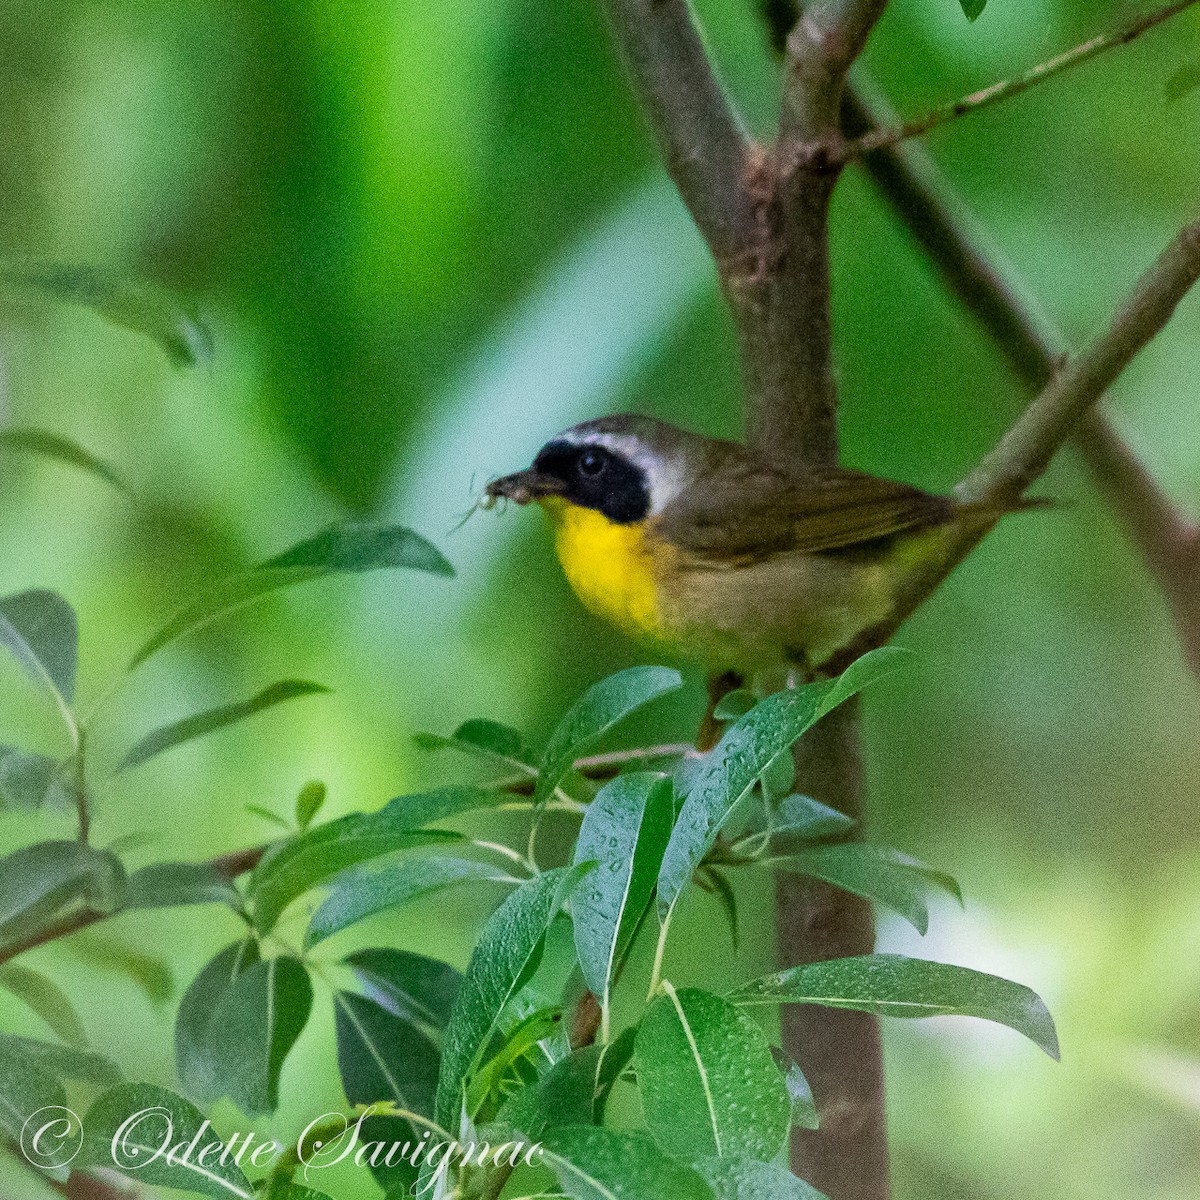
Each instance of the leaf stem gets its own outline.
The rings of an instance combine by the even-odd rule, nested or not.
[[[666,942],[668,933],[675,909],[672,904],[660,924],[660,930],[656,946],[647,998],[648,1002],[659,992],[661,984]]]
[[[535,863],[507,845],[482,839],[472,838],[471,843],[477,847],[501,855],[520,866],[534,876],[540,873]]]
[[[76,809],[78,822],[78,841],[86,846],[89,841],[91,825],[90,800],[87,787],[85,754],[86,750],[86,731],[81,727],[76,727],[76,746],[71,765],[71,790]]]

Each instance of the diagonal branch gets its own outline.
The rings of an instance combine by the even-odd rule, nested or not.
[[[1008,361],[1018,379],[1034,394],[1046,386],[1064,357],[1062,338],[1031,306],[1000,267],[985,232],[953,192],[925,150],[919,145],[896,145],[873,151],[861,163],[891,208],[937,268],[946,287],[977,320]],[[1200,536],[1194,524],[1178,511],[1104,413],[1093,410],[1082,417],[1073,438],[1096,484],[1124,526],[1171,605],[1180,643],[1191,669],[1200,676]],[[876,96],[865,102],[861,88],[848,92],[843,105],[843,127],[847,138],[856,138],[882,123],[892,124],[884,101]]]
[[[1003,505],[1018,498],[1040,476],[1081,416],[1094,405],[1140,351],[1160,332],[1200,275],[1200,220],[1185,227],[1162,253],[1118,313],[1109,331],[1053,378],[989,455],[958,485],[957,496],[967,504]]]
[[[1118,31],[1096,37],[1012,79],[998,82],[959,100],[912,120],[886,128],[876,128],[866,132],[844,147],[844,153],[852,157],[893,145],[901,141],[924,135],[960,117],[1028,91],[1038,84],[1112,49],[1126,45],[1167,20],[1195,6],[1198,0],[1177,0],[1171,4],[1145,15]]]
[[[746,181],[752,144],[717,79],[687,0],[602,0],[639,100],[659,145],[666,168],[719,265],[742,253],[753,233],[755,219],[753,199]]]
[[[1200,277],[1200,220],[1182,230],[1141,279],[1114,319],[1110,329],[1074,360],[1062,366],[995,447],[956,488],[958,500],[977,509],[978,520],[965,520],[948,528],[937,559],[914,571],[903,585],[891,616],[825,667],[832,669],[872,645],[882,644],[925,601],[1041,473],[1080,420],[1141,351],[1168,323],[1178,304]]]

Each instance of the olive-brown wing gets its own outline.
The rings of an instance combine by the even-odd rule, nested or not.
[[[782,552],[826,552],[847,548],[908,530],[939,525],[949,520],[956,508],[953,500],[901,483],[845,469],[795,479],[755,467],[727,465],[699,479],[658,517],[658,530],[663,538],[691,557],[717,565],[744,565]]]

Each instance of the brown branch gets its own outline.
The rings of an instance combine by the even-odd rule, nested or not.
[[[1174,3],[1147,14],[1118,31],[1096,37],[1012,79],[999,82],[917,118],[889,128],[875,128],[844,146],[844,153],[852,157],[924,135],[963,116],[1023,93],[1040,83],[1112,49],[1128,44],[1162,23],[1194,6],[1199,0],[1178,0]]]
[[[138,1194],[137,1189],[128,1184],[121,1186],[95,1173],[82,1171],[72,1171],[64,1184],[51,1184],[68,1200],[133,1200]]]
[[[786,37],[787,58],[779,145],[758,176],[762,198],[758,256],[748,277],[724,279],[739,332],[746,380],[746,439],[760,454],[793,471],[838,462],[837,397],[833,364],[829,230],[829,207],[840,172],[840,107],[848,73],[886,7],[886,0],[811,0]],[[796,1005],[783,1019],[783,1045],[812,1083],[822,1123],[818,1131],[796,1133],[791,1146],[791,1169],[826,1194],[841,1200],[888,1200],[889,1188],[883,1065],[878,1017]],[[780,967],[871,953],[875,943],[871,903],[816,883],[781,875],[775,889],[777,956]],[[860,835],[865,825],[866,802],[857,706],[845,706],[810,731],[795,748],[797,787],[851,816]],[[768,10],[779,42],[787,12],[777,3]]]
[[[1011,282],[984,230],[951,190],[922,145],[889,146],[866,155],[861,164],[892,209],[936,267],[946,287],[989,335],[1020,381],[1033,393],[1045,387],[1064,358],[1062,338]],[[1120,520],[1170,602],[1182,650],[1193,671],[1200,676],[1200,591],[1197,587],[1200,553],[1196,526],[1178,511],[1104,413],[1093,409],[1081,419],[1073,438],[1093,479]],[[876,96],[865,101],[860,87],[847,93],[843,106],[843,126],[847,138],[857,138],[875,126],[892,123],[885,101]]]
[[[865,47],[870,34],[886,8],[887,0],[815,0],[804,8],[786,40],[787,68],[780,132],[784,138],[813,143],[829,138],[836,139],[840,130],[838,116],[843,91],[849,71]]]
[[[837,114],[847,74],[887,4],[885,0],[813,0],[787,37],[787,63],[778,147],[758,164],[753,184],[759,198],[757,242],[740,271],[722,273],[726,292],[739,333],[746,386],[746,433],[748,442],[761,454],[792,470],[835,463],[837,456],[837,400],[833,363],[829,260],[829,207],[841,165],[824,147],[841,141]]]
[[[671,177],[719,265],[742,255],[754,229],[754,204],[746,180],[752,145],[718,82],[686,0],[603,0],[616,40]]]
[[[982,462],[956,487],[958,500],[977,509],[978,520],[964,520],[948,528],[937,559],[914,571],[904,583],[891,616],[827,666],[831,671],[870,646],[887,642],[901,624],[921,605],[1043,471],[1075,426],[1144,347],[1164,328],[1181,300],[1200,277],[1200,221],[1186,227],[1143,276],[1106,333],[1077,358],[1061,368]]]
[[[1109,331],[1053,378],[989,455],[959,484],[955,494],[966,504],[1001,505],[1018,498],[1043,471],[1082,415],[1095,404],[1141,350],[1160,332],[1200,275],[1200,220],[1184,228],[1145,274],[1115,318]]]
[[[791,1152],[792,1168],[826,1195],[843,1200],[885,1200],[890,1195],[881,1031],[878,1018],[868,1014],[804,1005],[788,1005],[781,1010],[782,1046],[797,1062],[811,1086],[821,1119],[818,1130],[793,1129]],[[777,957],[783,967],[872,953],[876,939],[871,902],[817,881],[787,872],[776,873]],[[851,838],[863,837],[866,790],[857,702],[840,706],[801,740],[796,753],[797,781],[806,793],[857,821]]]

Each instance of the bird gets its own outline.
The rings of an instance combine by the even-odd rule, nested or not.
[[[812,675],[887,619],[906,577],[942,554],[948,532],[959,520],[995,521],[995,515],[910,485],[842,467],[790,470],[737,442],[707,437],[646,416],[619,413],[574,425],[546,441],[528,468],[493,480],[484,489],[488,506],[503,500],[540,506],[552,526],[557,557],[574,592],[588,609],[634,639],[676,657],[701,662],[711,674],[747,677],[775,667],[799,667]]]

